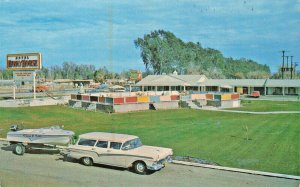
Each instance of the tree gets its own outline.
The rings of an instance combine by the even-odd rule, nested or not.
[[[3,71],[4,70],[0,69],[0,79],[3,80]]]
[[[268,66],[259,64],[251,59],[241,58],[242,59],[225,58],[221,52],[212,48],[203,48],[199,42],[194,43],[192,42],[184,42],[169,31],[159,30],[157,31],[153,31],[141,38],[137,38],[134,42],[135,46],[141,50],[141,57],[145,66],[146,71],[151,71],[155,74],[167,73],[171,73],[175,70],[180,73],[194,74],[205,73],[211,76],[233,78],[242,78],[251,71],[262,74],[255,77],[264,77],[270,75],[270,70]],[[251,76],[255,76],[252,72]]]
[[[247,78],[252,79],[264,79],[269,78],[269,74],[264,73],[266,72],[258,71],[250,71],[252,72],[248,72],[246,76]]]
[[[106,78],[108,73],[109,73],[106,67],[105,66],[101,68],[99,68],[99,69],[95,71],[94,76],[94,80],[97,82],[103,83],[104,82]]]
[[[1,74],[1,79],[8,80],[13,79],[13,72],[10,70],[2,69],[4,70],[1,70],[0,76]]]
[[[225,77],[220,69],[214,68],[210,68],[206,71],[204,71],[204,75],[206,75],[206,77],[214,79],[224,79]]]
[[[53,65],[55,66],[51,66],[50,69],[51,73],[51,77],[55,80],[56,79],[62,79],[63,77],[63,71],[61,67],[57,65]]]
[[[178,54],[179,50],[183,43],[180,39],[176,38],[172,33],[161,30],[158,30],[146,35],[142,38],[139,38],[134,41],[136,47],[141,49],[141,57],[144,63],[147,70],[152,69],[155,74],[160,74],[164,72],[167,73],[174,71],[174,69],[180,67],[179,61],[180,57]]]
[[[239,79],[244,79],[245,77],[244,73],[240,72],[236,72],[235,74],[234,72],[234,77],[232,78]]]
[[[77,67],[77,65],[75,63],[71,62],[64,62],[62,66],[62,77],[65,79],[72,79],[74,78],[75,80],[75,71]]]

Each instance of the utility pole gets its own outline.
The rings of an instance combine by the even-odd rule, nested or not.
[[[291,75],[290,73],[290,79],[294,78],[293,77],[293,61],[292,60],[293,56],[289,56],[291,57],[291,64],[290,68],[291,66],[290,71]]]
[[[294,62],[294,70],[293,68],[294,72],[294,75],[296,75],[296,67],[298,66],[298,62]]]
[[[284,72],[288,71],[289,64],[288,59],[289,61],[289,56],[286,56],[286,68],[284,68]]]
[[[286,51],[282,50],[282,65],[281,70],[282,74],[281,78],[283,79],[284,67],[284,60],[285,54],[284,56],[285,52]]]

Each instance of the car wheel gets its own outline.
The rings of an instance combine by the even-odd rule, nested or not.
[[[18,143],[16,144],[15,145],[13,151],[16,155],[23,155],[25,152],[25,146],[23,144],[19,143]]]
[[[93,163],[92,159],[89,157],[83,157],[82,160],[82,164],[86,166],[91,166]]]
[[[135,162],[133,166],[134,166],[134,170],[137,174],[141,174],[142,175],[146,174],[147,168],[145,163],[140,161],[136,161],[138,162]]]

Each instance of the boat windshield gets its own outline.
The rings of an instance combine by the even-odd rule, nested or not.
[[[142,143],[140,139],[138,138],[134,139],[128,141],[123,144],[122,149],[123,150],[128,150],[137,148],[142,146]]]

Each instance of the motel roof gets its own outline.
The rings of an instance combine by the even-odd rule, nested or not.
[[[169,75],[149,75],[136,84],[136,86],[192,86],[195,84],[203,82],[206,78],[204,75],[178,75],[173,74]]]
[[[300,79],[291,79],[293,80],[289,79],[268,79],[266,85],[268,87],[300,87]]]
[[[231,86],[245,86],[260,87],[264,87],[265,82],[266,84],[266,79],[207,79],[199,86],[222,86],[226,85]]]
[[[238,86],[243,87],[241,86],[248,87],[300,87],[300,79],[263,79],[208,79],[203,75],[182,75],[171,74],[167,75],[149,75],[136,84],[136,86],[212,86],[229,87]]]

